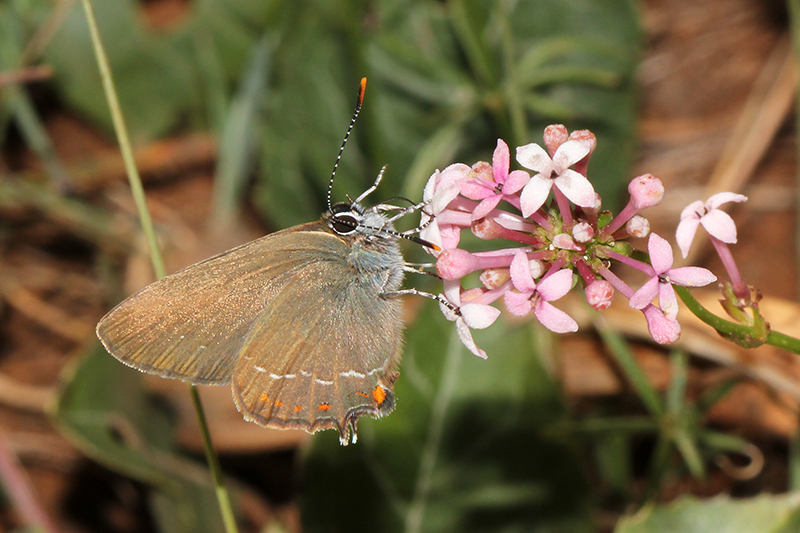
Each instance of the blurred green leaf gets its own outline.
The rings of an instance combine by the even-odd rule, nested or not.
[[[117,362],[99,343],[94,343],[90,351],[69,370],[54,412],[55,421],[66,436],[88,456],[107,467],[145,483],[151,487],[154,513],[162,531],[177,532],[222,532],[222,522],[216,502],[216,496],[205,467],[174,454],[171,418],[145,394],[140,382],[141,374]]]
[[[386,198],[402,192],[413,200],[421,198],[421,183],[436,169],[458,161],[469,164],[490,158],[499,136],[513,146],[541,141],[543,127],[553,122],[566,122],[571,129],[590,129],[599,137],[589,174],[607,207],[617,206],[631,159],[635,109],[634,72],[639,57],[640,39],[636,12],[629,0],[558,2],[531,0],[512,2],[386,0],[367,3],[356,0],[312,1],[287,5],[276,54],[274,78],[264,125],[263,153],[257,200],[264,214],[280,228],[316,218],[324,207],[324,193],[339,142],[343,136],[360,76],[370,78],[362,116],[343,158],[334,190],[334,199],[357,195],[367,187],[383,164],[389,169],[377,197]]]
[[[544,437],[544,428],[566,416],[559,392],[530,348],[533,344],[530,328],[508,328],[498,322],[478,340],[490,355],[489,361],[479,359],[464,350],[454,332],[453,324],[444,320],[435,305],[427,305],[409,335],[401,376],[396,385],[397,409],[389,416],[380,420],[361,419],[358,444],[342,448],[333,434],[325,433],[314,439],[313,446],[304,457],[302,506],[305,531],[480,531],[531,530],[547,532],[591,531],[589,489],[576,453],[567,441]]]
[[[209,82],[214,79],[197,70],[209,66],[208,59],[197,46],[197,39],[202,39],[205,47],[214,50],[229,82],[238,79],[255,44],[282,2],[278,0],[256,2],[252,0],[199,0],[184,23],[176,29],[159,33],[146,26],[137,1],[133,0],[93,0],[100,31],[109,59],[130,133],[134,142],[145,141],[168,132],[180,121],[187,119],[196,126],[207,124],[205,99],[214,97],[218,84],[207,88],[198,84],[198,80]],[[87,27],[80,6],[76,3],[46,51],[45,58],[55,69],[55,81],[70,105],[110,131],[110,118],[93,55]]]
[[[713,499],[701,500],[691,497],[682,498],[668,505],[649,505],[634,515],[621,520],[614,533],[701,533],[714,532],[737,533],[793,533],[800,530],[800,493],[791,493],[784,495],[767,495],[746,499],[734,499],[727,496],[719,496]]]

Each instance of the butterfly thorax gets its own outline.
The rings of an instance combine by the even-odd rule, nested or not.
[[[361,282],[374,286],[381,293],[391,292],[399,289],[402,283],[404,261],[398,243],[399,236],[386,216],[374,210],[367,210],[355,203],[347,204],[335,204],[330,212],[325,214],[323,218],[331,230],[346,242],[348,249],[347,262],[358,275]]]

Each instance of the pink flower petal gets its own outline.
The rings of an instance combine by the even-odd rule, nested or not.
[[[584,176],[579,173],[569,169],[565,169],[561,174],[554,179],[554,183],[565,196],[576,205],[583,207],[592,207],[595,203],[595,192],[590,182]]]
[[[549,303],[540,299],[535,303],[534,310],[535,315],[541,324],[548,329],[556,333],[565,333],[577,331],[578,327],[577,323],[568,314]]]
[[[470,330],[463,320],[456,320],[456,329],[459,337],[463,345],[473,354],[484,359],[487,359],[487,355],[485,351],[478,347],[474,341]]]
[[[560,145],[553,157],[553,166],[557,173],[561,174],[567,169],[585,157],[589,152],[589,147],[584,143],[574,140],[569,140]]]
[[[461,305],[461,286],[460,281],[456,280],[451,281],[445,280],[443,282],[443,293],[446,299],[457,308]]]
[[[502,140],[498,139],[497,145],[493,155],[492,163],[494,180],[497,184],[502,184],[508,175],[510,155],[509,149],[506,143]]]
[[[433,194],[433,195],[430,201],[430,209],[434,216],[438,215],[447,208],[451,201],[458,197],[461,190],[461,185],[456,182],[451,182],[447,183],[442,183]]]
[[[562,269],[544,278],[535,288],[544,301],[555,301],[567,294],[572,287],[573,277],[572,269]]]
[[[680,217],[681,221],[682,221],[688,218],[693,218],[698,220],[706,211],[704,204],[700,201],[694,201],[685,207],[682,211]]]
[[[422,224],[426,226],[419,233],[420,238],[428,242],[437,246],[442,250],[446,249],[443,244],[442,237],[439,226],[435,220],[429,223],[423,216]],[[424,247],[425,250],[431,252],[435,257],[441,252]]]
[[[687,257],[693,240],[700,222],[699,218],[692,217],[682,218],[682,219],[678,225],[676,232],[676,241],[681,251],[683,258]]]
[[[737,232],[735,223],[731,217],[725,212],[718,210],[714,210],[709,212],[699,220],[709,234],[723,242],[731,244],[737,242]]]
[[[503,195],[495,194],[482,200],[474,210],[471,217],[473,221],[480,219],[484,217],[494,209],[499,203]]]
[[[522,189],[530,180],[530,176],[527,172],[520,170],[515,170],[508,175],[502,189],[503,194],[508,195],[514,194]]]
[[[429,203],[433,197],[434,193],[439,182],[441,178],[441,174],[439,170],[436,170],[430,177],[425,186],[423,192],[423,200]]]
[[[448,249],[452,249],[457,247],[460,241],[460,228],[455,226],[448,225],[444,226],[440,226],[439,229],[441,237],[441,248],[445,250]]]
[[[485,329],[494,323],[500,314],[500,310],[490,305],[466,303],[460,307],[462,316],[466,325],[473,329]]]
[[[554,181],[549,178],[545,178],[542,174],[537,174],[532,177],[528,183],[522,190],[520,198],[521,209],[523,217],[528,217],[537,211],[543,205],[547,198]]]
[[[461,185],[460,191],[462,195],[470,199],[477,200],[481,200],[495,194],[496,183],[492,182],[488,182],[479,178],[467,178]]]
[[[712,272],[705,268],[689,266],[672,269],[668,271],[669,280],[671,283],[689,287],[698,287],[705,286],[716,281],[717,277]]]
[[[648,249],[651,263],[656,275],[660,275],[664,273],[672,267],[674,260],[671,246],[668,241],[662,238],[656,233],[652,233],[648,242]]]
[[[521,317],[527,315],[533,308],[530,298],[531,294],[527,293],[509,292],[504,293],[504,302],[507,309],[512,315]]]
[[[643,309],[652,303],[658,294],[659,288],[659,282],[657,277],[652,277],[630,297],[629,306],[635,309]]]
[[[515,254],[510,266],[510,274],[513,286],[518,290],[524,292],[531,292],[537,287],[532,277],[529,261],[525,253],[518,251]]]
[[[679,308],[676,295],[674,289],[670,283],[658,283],[659,299],[659,306],[662,310],[667,318],[671,319],[675,319],[677,316]]]
[[[705,205],[709,210],[714,210],[726,203],[733,202],[745,202],[748,198],[743,195],[730,192],[722,192],[713,195],[708,199]]]
[[[516,148],[516,160],[524,167],[530,169],[549,177],[553,169],[553,163],[548,153],[542,147],[534,143]]]

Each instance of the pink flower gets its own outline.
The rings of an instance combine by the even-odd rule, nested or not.
[[[462,343],[474,354],[482,358],[487,359],[487,353],[477,346],[469,328],[480,329],[488,328],[498,317],[501,311],[489,305],[476,303],[461,303],[461,287],[459,281],[444,281],[444,298],[450,305],[440,302],[440,309],[447,319],[456,323],[456,329]]]
[[[584,158],[589,152],[589,148],[586,144],[576,140],[569,140],[560,145],[551,159],[547,152],[537,144],[533,143],[517,148],[516,153],[518,162],[524,167],[537,172],[522,190],[520,201],[523,216],[528,217],[539,209],[545,202],[553,185],[557,187],[567,198],[575,204],[584,207],[594,207],[596,197],[595,192],[590,182],[581,174],[568,168]]]
[[[458,197],[463,183],[472,169],[468,165],[458,163],[449,166],[443,171],[435,171],[428,180],[423,193],[423,200],[426,205],[421,214],[421,224],[423,228],[420,233],[420,238],[438,246],[444,250],[457,247],[460,239],[460,227],[451,224],[441,223],[439,215],[445,211],[450,203]],[[438,255],[437,251],[434,255]]]
[[[688,205],[681,213],[681,219],[676,232],[676,241],[682,253],[683,257],[687,257],[692,242],[699,224],[702,225],[711,236],[725,243],[731,244],[737,242],[737,235],[735,223],[729,215],[718,208],[722,205],[731,202],[743,202],[747,200],[746,196],[729,192],[723,192],[711,196],[706,202],[696,201]]]
[[[699,267],[684,267],[672,269],[673,255],[671,247],[667,241],[656,234],[652,233],[648,242],[648,248],[653,272],[651,278],[638,290],[632,296],[629,303],[632,308],[639,309],[645,309],[658,296],[659,306],[668,319],[674,319],[677,315],[678,309],[677,298],[672,284],[692,287],[705,286],[717,280],[716,276],[707,269]]]
[[[568,315],[548,302],[558,300],[567,293],[572,285],[572,271],[568,269],[562,269],[545,278],[537,285],[533,280],[528,260],[525,253],[518,251],[515,255],[510,267],[510,273],[513,285],[519,292],[505,292],[504,297],[505,303],[509,312],[517,316],[526,316],[532,309],[539,322],[554,333],[564,333],[577,331],[579,325]]]
[[[481,201],[472,213],[472,219],[476,220],[484,217],[495,208],[504,197],[510,197],[522,189],[530,179],[529,173],[518,169],[509,174],[509,149],[506,143],[499,138],[494,152],[492,162],[493,182],[480,177],[468,180],[464,184],[461,189],[461,194],[468,198]]]

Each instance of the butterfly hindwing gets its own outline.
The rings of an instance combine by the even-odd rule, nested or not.
[[[245,338],[233,379],[233,392],[237,406],[247,418],[267,426],[300,428],[309,431],[336,427],[345,441],[358,416],[366,414],[380,416],[390,412],[394,403],[392,392],[401,350],[401,300],[383,294],[385,283],[391,273],[387,271],[367,282],[354,274],[345,257],[348,247],[340,237],[337,245],[327,243],[324,248],[337,251],[331,260],[310,263],[298,268],[258,319]],[[318,235],[319,239],[334,239],[334,235]]]

